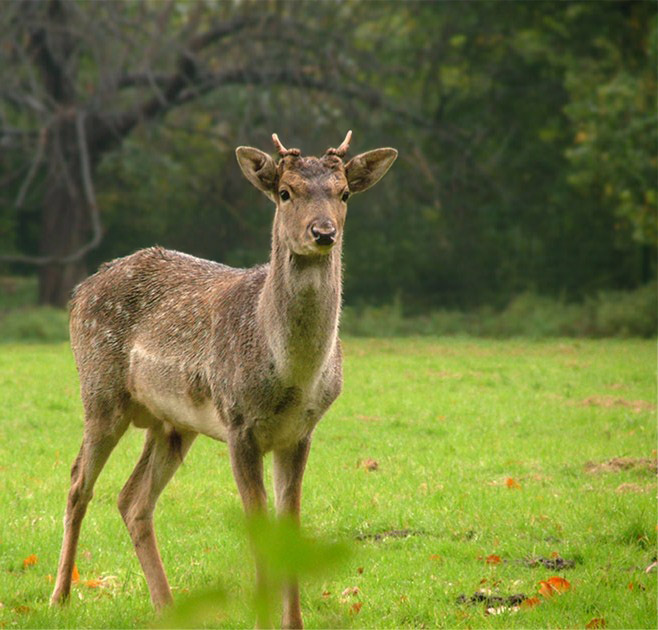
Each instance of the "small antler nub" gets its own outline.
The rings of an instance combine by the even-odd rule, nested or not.
[[[295,156],[299,156],[301,153],[299,149],[287,149],[283,146],[276,133],[272,133],[272,138],[274,145],[281,157],[285,157],[290,155]]]
[[[352,133],[350,129],[346,135],[344,140],[338,148],[330,148],[326,151],[325,155],[334,155],[343,158],[349,149]]]

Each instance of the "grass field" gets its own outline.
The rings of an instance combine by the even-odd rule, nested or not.
[[[587,627],[630,628],[656,628],[656,572],[644,573],[656,556],[656,358],[654,341],[502,341],[415,339],[346,340],[345,392],[317,428],[306,476],[303,513],[304,530],[313,537],[347,544],[352,552],[342,564],[302,583],[302,605],[307,627],[583,628]],[[77,565],[81,576],[68,607],[60,610],[47,607],[57,561],[70,467],[79,446],[82,424],[75,369],[67,344],[43,346],[0,345],[0,628],[150,627],[156,624],[140,567],[116,507],[116,497],[140,452],[142,434],[132,428],[114,453],[99,480],[83,527]],[[206,623],[210,627],[254,627],[250,604],[252,570],[225,446],[200,438],[159,503],[155,519],[164,561],[176,599],[220,583],[232,603]],[[557,576],[565,578],[572,588],[549,598],[537,594],[540,581]],[[505,598],[517,594],[538,598],[540,605],[515,610]],[[469,603],[477,591],[504,599]]]

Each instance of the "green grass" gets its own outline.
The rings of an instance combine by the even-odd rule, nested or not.
[[[306,533],[326,541],[346,543],[352,551],[346,562],[302,583],[302,604],[307,627],[583,628],[592,618],[604,618],[608,628],[656,628],[656,573],[643,573],[656,555],[656,476],[645,467],[598,473],[587,472],[585,464],[619,457],[656,459],[655,343],[651,341],[489,341],[465,339],[410,338],[381,340],[347,339],[344,393],[317,428],[305,481],[303,520]],[[116,507],[116,497],[140,452],[142,435],[136,428],[129,431],[103,471],[83,526],[78,563],[82,581],[105,577],[104,587],[75,586],[69,607],[54,610],[47,607],[58,556],[70,466],[78,449],[82,424],[75,369],[67,344],[46,346],[0,345],[0,627],[149,627],[155,624],[143,576]],[[231,603],[207,626],[253,628],[250,600],[252,568],[225,446],[201,437],[163,495],[156,513],[156,529],[175,598],[220,584]],[[486,587],[501,595],[537,593],[538,582],[555,574],[568,579],[573,589],[531,609],[486,616],[483,605],[459,605],[456,599]],[[524,559],[556,552],[577,564],[564,571],[526,567]],[[412,535],[375,539],[374,534],[406,528]],[[378,470],[368,470],[360,464],[369,457],[378,463]],[[503,562],[489,566],[482,558],[496,553]],[[36,553],[37,563],[24,569],[23,559]],[[508,489],[507,477],[517,480],[522,489]],[[358,586],[357,594],[342,596],[343,590]]]

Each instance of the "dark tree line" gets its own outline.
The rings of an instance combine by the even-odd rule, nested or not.
[[[0,242],[8,272],[39,271],[40,302],[64,305],[72,286],[103,260],[155,242],[234,264],[246,265],[266,259],[270,218],[266,203],[242,183],[232,152],[238,144],[253,144],[268,149],[271,131],[308,153],[322,151],[354,128],[354,151],[390,143],[402,156],[382,187],[362,203],[358,197],[351,203],[346,244],[346,299],[374,303],[400,298],[412,309],[504,303],[514,295],[529,290],[576,299],[603,288],[632,288],[654,278],[656,243],[656,6],[645,2],[576,3],[546,2],[489,3],[97,2],[45,0],[3,3],[0,39]]]

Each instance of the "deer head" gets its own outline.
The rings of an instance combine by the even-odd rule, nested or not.
[[[328,149],[322,157],[302,157],[299,149],[286,149],[274,133],[272,137],[280,157],[277,163],[270,155],[251,147],[238,147],[236,151],[237,159],[243,173],[250,182],[276,204],[276,212],[274,222],[274,236],[292,252],[301,256],[322,256],[328,254],[342,239],[348,200],[351,194],[362,192],[374,185],[386,173],[397,157],[397,150],[390,148],[381,148],[357,155],[345,164],[343,158],[348,150],[352,132],[349,131],[340,147]]]

